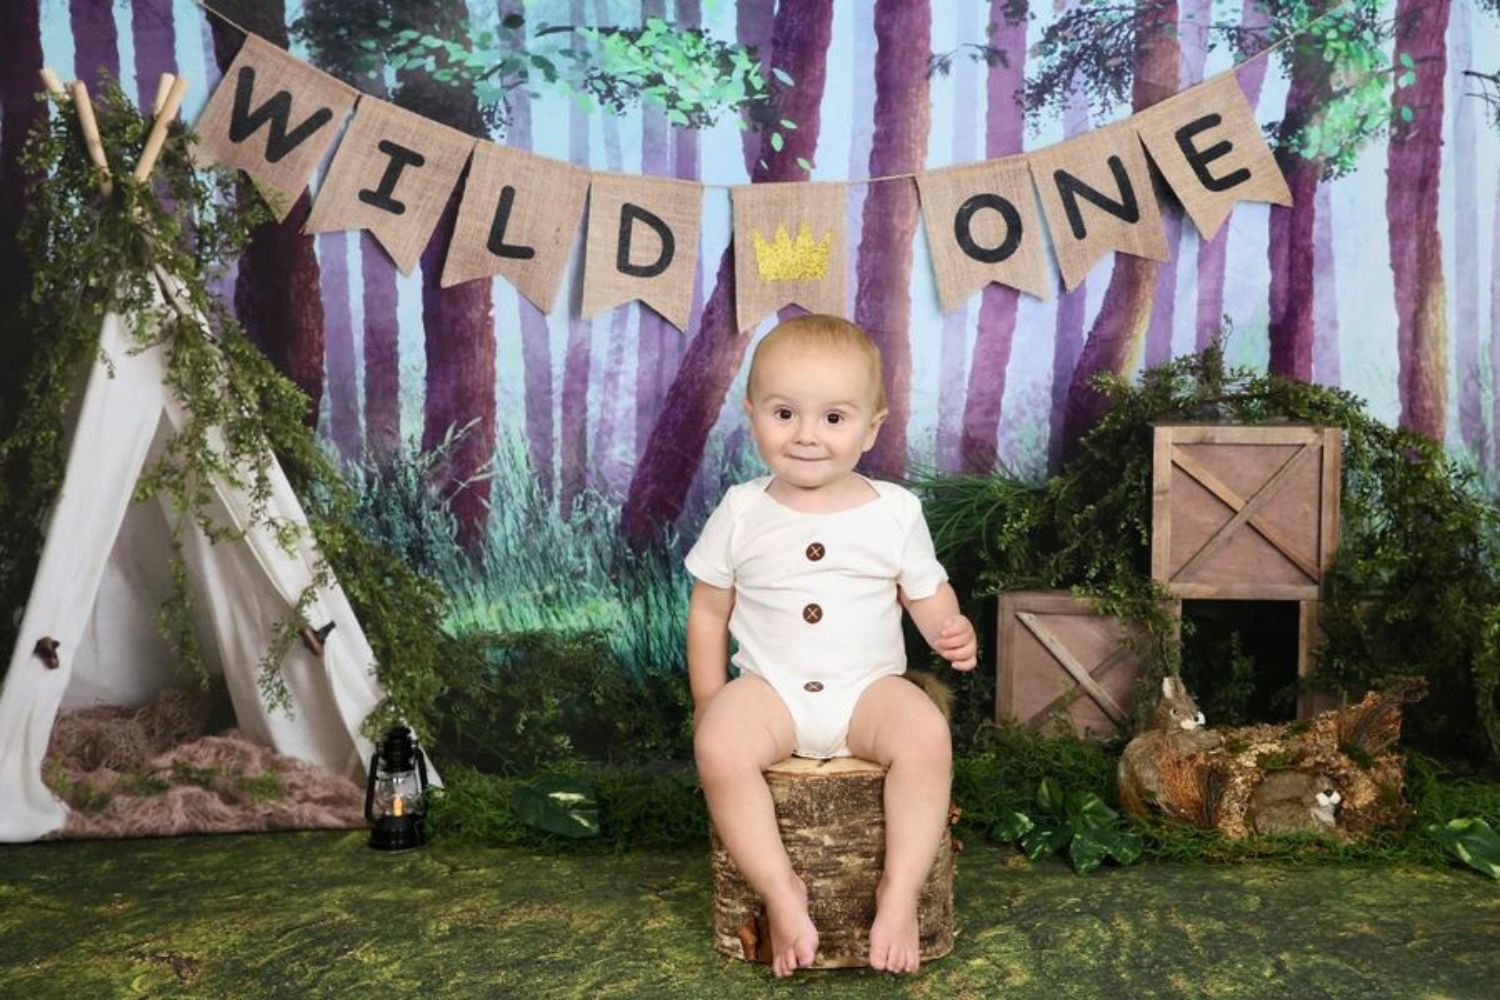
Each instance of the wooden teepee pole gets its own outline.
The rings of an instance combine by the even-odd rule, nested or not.
[[[149,176],[159,155],[167,135],[168,127],[177,114],[188,85],[187,79],[177,76],[172,82],[157,113],[140,158],[133,174],[135,181],[144,183]]]
[[[109,196],[113,189],[108,165],[85,82],[76,80],[71,82],[70,89],[89,156],[99,174],[100,189],[105,196]]]
[[[38,73],[49,93],[60,99],[66,99],[67,93],[62,82],[55,72],[49,67],[43,67]]]
[[[160,78],[152,106],[152,117],[160,117],[171,88],[176,79],[175,75],[171,73],[163,73]]]

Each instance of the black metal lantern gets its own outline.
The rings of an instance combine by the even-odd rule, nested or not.
[[[388,731],[369,763],[365,813],[366,819],[371,825],[370,848],[390,851],[411,849],[425,844],[425,795],[428,783],[424,756],[409,728],[399,724]]]

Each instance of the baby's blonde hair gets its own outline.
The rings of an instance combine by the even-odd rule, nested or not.
[[[882,359],[879,349],[859,326],[843,318],[825,314],[806,314],[784,321],[771,330],[759,343],[752,359],[746,390],[747,398],[752,398],[759,364],[763,358],[778,350],[790,348],[808,348],[832,351],[841,350],[851,351],[867,364],[870,378],[874,387],[875,413],[886,410]]]

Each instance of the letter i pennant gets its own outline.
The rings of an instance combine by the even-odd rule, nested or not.
[[[591,181],[582,304],[584,318],[637,298],[685,333],[690,323],[701,223],[701,186],[694,182],[594,172]]]
[[[739,186],[732,188],[737,328],[742,332],[752,329],[763,316],[792,302],[814,312],[846,316],[846,186],[840,183],[783,182]]]
[[[201,167],[216,164],[246,171],[279,221],[286,219],[355,102],[357,92],[340,81],[300,61],[255,35],[249,35],[196,123],[197,138],[192,157]]]
[[[1045,258],[1045,238],[1040,225],[1026,157],[1018,156],[918,174],[917,181],[943,311],[953,310],[969,296],[993,281],[1045,298],[1050,298],[1051,282]]]
[[[472,137],[385,102],[363,96],[351,124],[332,161],[304,229],[308,233],[369,229],[405,275],[413,271],[476,142]]]

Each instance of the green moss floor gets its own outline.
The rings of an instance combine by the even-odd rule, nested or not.
[[[1031,866],[1008,850],[975,845],[960,856],[957,909],[961,932],[954,952],[903,981],[867,970],[809,973],[776,983],[763,968],[723,959],[708,947],[711,888],[702,852],[545,853],[441,844],[395,857],[371,853],[357,834],[301,834],[0,846],[0,997],[517,997],[731,998],[786,993],[801,997],[1030,997],[1416,998],[1500,996],[1500,886],[1460,870],[1350,866],[1302,867],[1268,863],[1218,867],[1148,864],[1079,877],[1056,861]]]

